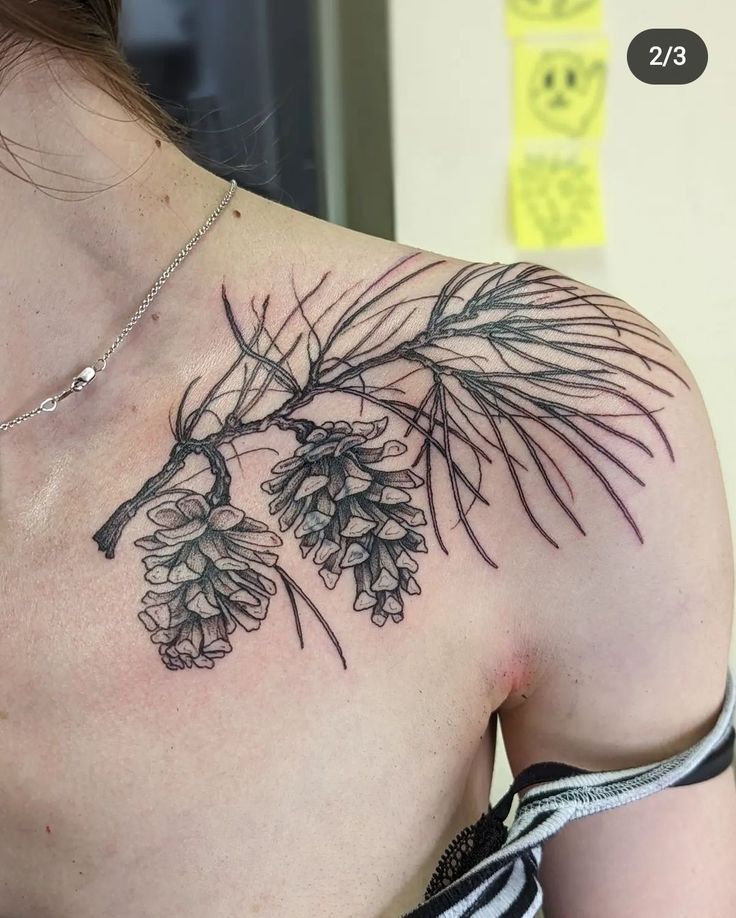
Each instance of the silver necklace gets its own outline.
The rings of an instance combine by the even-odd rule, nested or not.
[[[69,387],[43,400],[39,406],[0,424],[0,431],[7,431],[27,420],[43,413],[53,412],[59,404],[71,394],[83,391],[107,366],[108,362],[147,310],[166,282],[187,257],[212,226],[231,201],[237,186],[236,181],[231,181],[228,190],[222,199],[202,225],[163,271],[126,324],[107,349],[95,362],[85,367],[75,375]]]

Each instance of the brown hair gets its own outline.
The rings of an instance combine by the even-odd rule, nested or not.
[[[88,77],[97,83],[134,116],[138,118],[157,135],[173,138],[177,132],[175,122],[148,94],[123,56],[118,45],[118,27],[122,0],[0,0],[0,80],[28,52],[36,51],[56,53],[80,66]]]

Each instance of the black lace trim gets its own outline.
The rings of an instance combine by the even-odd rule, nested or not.
[[[506,840],[507,829],[503,822],[493,810],[489,809],[477,822],[463,829],[453,840],[445,850],[438,863],[425,892],[425,901],[434,896],[502,846]]]
[[[520,792],[537,784],[568,778],[583,774],[596,774],[577,767],[557,762],[541,762],[524,769],[515,779],[504,796],[475,823],[463,829],[444,851],[425,891],[425,902],[438,894],[504,845],[508,832],[504,821],[509,815],[514,797]],[[732,726],[728,733],[703,761],[684,778],[671,786],[675,787],[707,780],[719,774],[729,767],[733,761],[736,742],[736,730]]]

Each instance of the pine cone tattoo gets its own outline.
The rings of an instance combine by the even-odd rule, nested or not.
[[[275,582],[262,572],[262,568],[272,568],[278,560],[273,550],[282,544],[280,537],[261,522],[247,517],[242,510],[229,505],[211,506],[202,495],[192,494],[176,501],[163,503],[148,512],[149,519],[158,527],[154,535],[137,540],[135,544],[147,552],[143,560],[147,570],[146,579],[153,588],[143,596],[144,609],[138,615],[158,649],[163,663],[171,670],[193,667],[212,668],[215,661],[231,651],[230,634],[239,626],[248,631],[257,630],[267,613],[270,599],[276,592]]]
[[[390,618],[399,623],[405,614],[402,594],[420,594],[420,587],[413,575],[419,568],[413,554],[427,551],[425,538],[414,529],[427,523],[423,511],[412,505],[409,490],[420,486],[424,481],[408,469],[393,471],[376,468],[379,462],[406,453],[406,445],[397,440],[388,440],[378,445],[367,445],[385,432],[388,418],[372,422],[327,422],[307,434],[293,456],[276,464],[272,469],[273,477],[262,484],[263,490],[275,496],[268,507],[279,519],[279,527],[283,533],[293,528],[304,558],[312,554],[326,587],[333,589],[346,568],[352,570],[356,591],[354,608],[359,611],[370,610],[372,622],[380,627]]]

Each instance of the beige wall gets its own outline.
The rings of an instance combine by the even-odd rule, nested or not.
[[[734,215],[736,211],[736,109],[733,101],[736,84],[736,6],[719,0],[606,0],[605,29],[611,43],[607,138],[602,152],[609,243],[602,250],[538,253],[528,256],[626,298],[666,331],[686,358],[699,381],[711,413],[733,512],[736,507],[736,426],[733,419],[736,394],[736,298],[734,294]],[[467,259],[508,261],[524,257],[511,243],[507,226],[506,167],[510,138],[510,43],[504,35],[501,0],[389,0],[390,20],[395,233],[399,241]],[[649,86],[638,82],[626,68],[627,44],[638,31],[656,26],[687,27],[701,34],[709,49],[709,65],[702,78],[688,86]]]

